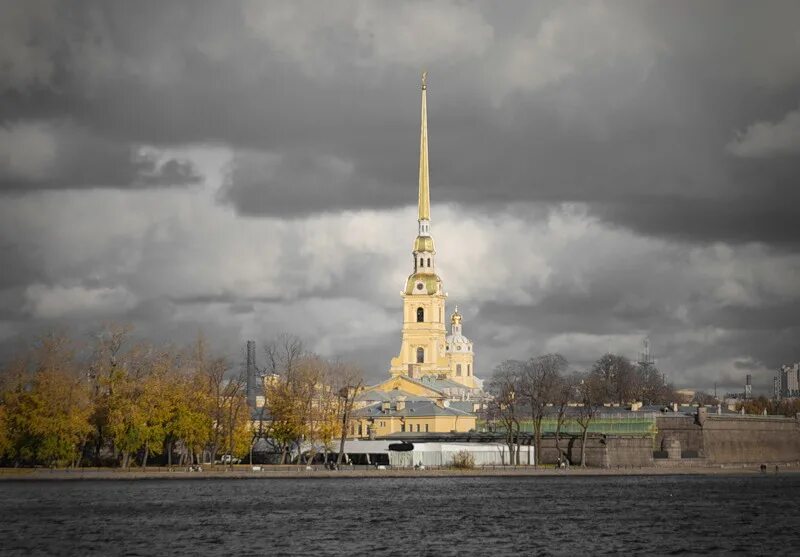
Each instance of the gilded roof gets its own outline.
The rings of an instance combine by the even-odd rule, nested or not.
[[[415,287],[417,283],[422,282],[425,286],[424,290],[429,294],[437,293],[441,284],[441,280],[438,275],[431,273],[415,273],[408,277],[405,290],[405,294],[422,293],[422,290]]]
[[[433,238],[430,236],[417,236],[414,243],[414,252],[435,252]]]

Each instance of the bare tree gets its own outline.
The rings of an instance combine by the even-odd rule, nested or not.
[[[280,333],[274,338],[265,343],[264,348],[266,359],[267,373],[275,375],[280,375],[291,376],[298,363],[303,357],[307,355],[303,342],[299,337],[286,333]]]
[[[541,464],[541,449],[542,421],[546,413],[548,404],[551,404],[556,395],[555,391],[558,384],[560,375],[567,365],[566,359],[559,354],[549,354],[528,360],[523,366],[520,381],[520,394],[528,408],[532,423],[535,448],[535,465]]]
[[[639,390],[637,397],[645,404],[665,404],[675,400],[675,391],[673,385],[666,382],[663,374],[652,364],[647,363],[637,365],[638,386]]]
[[[507,445],[509,449],[511,465],[519,464],[520,440],[520,421],[522,409],[522,402],[520,394],[520,384],[524,369],[524,363],[519,361],[507,360],[496,367],[494,373],[489,382],[487,391],[493,395],[489,408],[489,413],[492,418],[498,420],[504,429]]]
[[[709,406],[718,404],[719,400],[715,397],[703,391],[696,391],[693,397],[691,403],[703,406]]]
[[[339,409],[340,424],[341,428],[340,436],[339,449],[337,457],[337,467],[342,464],[345,447],[345,442],[350,421],[354,407],[356,398],[363,387],[363,374],[360,368],[348,364],[336,363],[333,367],[333,376],[334,384],[338,387],[337,392],[340,400]]]
[[[607,353],[595,362],[591,372],[601,387],[603,402],[612,402],[622,404],[635,398],[639,391],[638,378],[635,367],[628,359],[623,356]]]
[[[554,400],[553,402],[556,412],[555,447],[561,459],[566,457],[560,446],[560,440],[561,430],[566,419],[567,411],[570,402],[576,399],[577,395],[576,388],[580,380],[579,374],[574,373],[572,374],[559,376],[557,383],[554,389]]]
[[[599,412],[600,406],[604,392],[604,385],[596,374],[591,373],[582,377],[576,386],[579,401],[578,414],[576,420],[582,431],[581,453],[580,462],[581,468],[586,466],[585,454],[586,445],[588,438],[588,431],[592,421],[596,417]]]

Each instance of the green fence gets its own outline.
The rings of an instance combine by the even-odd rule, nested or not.
[[[655,416],[645,416],[627,417],[610,415],[612,416],[601,416],[593,419],[588,428],[590,433],[627,435],[648,436],[655,437],[657,430]],[[578,435],[582,433],[582,428],[574,418],[567,418],[561,426],[561,433],[565,435]],[[542,432],[546,434],[555,434],[558,421],[554,418],[544,418],[542,422]],[[531,420],[521,422],[521,432],[533,433],[533,424]],[[500,424],[495,424],[497,432],[504,430]],[[488,424],[479,424],[479,427],[488,427]]]

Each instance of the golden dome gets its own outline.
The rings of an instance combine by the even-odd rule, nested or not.
[[[435,252],[433,238],[430,236],[417,236],[414,243],[414,252]]]
[[[455,325],[461,324],[462,318],[461,314],[458,311],[458,306],[456,306],[454,312],[451,317],[451,322],[454,326]]]

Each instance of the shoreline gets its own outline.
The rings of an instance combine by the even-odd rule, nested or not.
[[[768,466],[766,473],[762,473],[758,465],[738,465],[689,467],[583,468],[574,467],[568,470],[549,468],[517,467],[461,470],[453,469],[428,469],[424,470],[404,469],[347,469],[332,471],[320,467],[289,469],[264,469],[257,471],[250,469],[188,471],[184,469],[174,470],[64,469],[0,469],[0,482],[29,481],[69,481],[100,480],[113,481],[148,480],[257,479],[362,478],[456,477],[579,477],[716,475],[721,476],[776,475],[774,464]],[[789,465],[779,465],[777,475],[800,474],[800,469]]]

